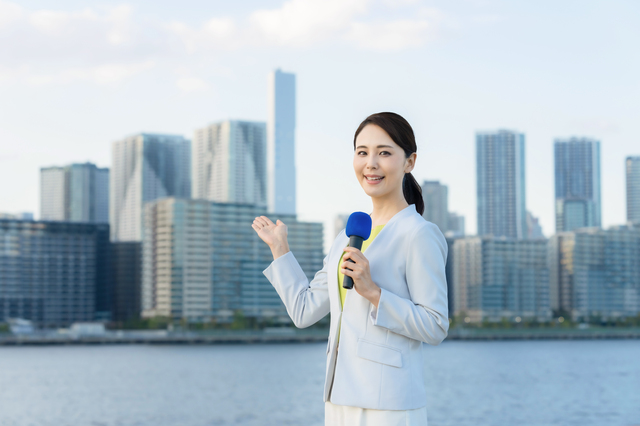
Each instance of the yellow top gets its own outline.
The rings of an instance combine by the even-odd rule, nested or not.
[[[340,294],[341,308],[343,308],[346,295],[348,290],[343,287],[344,274],[340,271],[340,267],[343,262],[342,258],[345,253],[344,250],[342,254],[338,264],[338,279]],[[373,228],[369,238],[363,242],[361,250],[363,253],[373,240],[379,233],[385,225],[379,225]]]
[[[340,271],[340,267],[343,262],[342,258],[345,252],[343,252],[338,263],[338,281],[340,297],[341,305],[341,309],[343,308],[345,299],[348,291],[347,289],[343,288],[343,284],[344,274]],[[384,224],[373,227],[369,238],[363,242],[361,252],[364,252],[374,239],[379,233],[385,225]],[[350,290],[355,291],[353,288]],[[338,341],[339,339],[339,333],[338,335]]]

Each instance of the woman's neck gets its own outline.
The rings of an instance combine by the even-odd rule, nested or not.
[[[373,199],[373,210],[370,215],[372,220],[372,227],[378,226],[386,223],[396,214],[405,208],[409,206],[403,195],[401,199],[395,200],[392,202]]]

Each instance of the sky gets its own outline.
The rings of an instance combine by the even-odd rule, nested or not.
[[[297,74],[297,127],[296,131],[297,207],[300,220],[325,223],[325,250],[333,240],[334,215],[362,211],[370,213],[373,206],[353,173],[353,135],[359,123],[372,112],[391,111],[404,115],[415,131],[418,148],[414,175],[418,181],[438,180],[449,187],[449,209],[465,216],[468,235],[476,232],[475,132],[504,129],[525,133],[527,209],[537,216],[547,237],[554,233],[553,140],[577,135],[601,140],[602,198],[603,226],[622,224],[626,219],[624,160],[627,155],[640,155],[640,1],[391,0],[175,1],[155,0],[125,2],[57,0],[20,2],[0,0],[0,212],[32,211],[39,217],[39,168],[87,161],[109,168],[111,142],[139,132],[181,134],[192,139],[194,130],[223,119],[267,120],[267,73],[277,68]]]

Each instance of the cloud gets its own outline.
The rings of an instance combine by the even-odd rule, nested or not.
[[[211,58],[212,53],[245,49],[298,49],[324,45],[331,45],[388,51],[420,47],[437,37],[443,20],[436,10],[413,6],[414,1],[404,1],[403,6],[415,9],[409,19],[392,19],[387,16],[372,16],[372,5],[375,0],[286,0],[277,8],[256,10],[242,17],[211,16],[199,25],[176,21],[157,21],[139,18],[131,6],[122,4],[115,7],[91,8],[69,11],[45,9],[31,10],[9,1],[0,0],[0,83],[20,82],[32,85],[65,84],[82,81],[98,84],[116,84],[140,73],[155,67],[158,63],[185,62],[190,56],[203,59]],[[186,73],[179,75],[175,85],[184,92],[207,90],[207,83]]]
[[[433,8],[419,8],[412,19],[391,20],[387,18],[371,21],[366,20],[371,0],[288,0],[280,8],[256,10],[243,20],[235,20],[231,18],[217,18],[209,20],[201,28],[195,28],[181,22],[174,22],[166,27],[180,40],[189,53],[213,49],[234,50],[245,48],[266,47],[305,48],[328,43],[346,43],[357,48],[385,50],[398,50],[420,46],[434,38],[440,23],[444,21],[442,13]]]
[[[284,3],[280,9],[264,10],[255,11],[249,18],[250,30],[256,36],[267,44],[283,46],[305,46],[320,41],[330,39],[340,34],[347,28],[354,17],[364,13],[367,8],[368,0],[291,0]]]
[[[190,92],[198,92],[205,91],[209,89],[209,85],[203,80],[195,77],[182,77],[177,80],[176,83],[177,86],[181,91],[189,93]]]
[[[425,20],[399,20],[390,22],[364,23],[359,22],[351,24],[351,30],[348,35],[348,39],[352,41],[357,45],[366,49],[385,51],[402,49],[421,46],[428,40],[427,35],[431,27],[429,23]]]
[[[127,64],[107,64],[91,67],[70,67],[55,71],[43,72],[34,70],[32,67],[26,65],[15,69],[0,68],[0,82],[7,81],[17,81],[32,86],[39,86],[57,84],[69,84],[77,82],[85,82],[94,83],[100,85],[114,85],[120,83],[128,78],[155,67],[154,61],[149,61]]]
[[[22,16],[23,12],[22,8],[18,5],[13,3],[7,2],[0,0],[0,30],[4,27],[8,27],[12,23],[19,20]]]

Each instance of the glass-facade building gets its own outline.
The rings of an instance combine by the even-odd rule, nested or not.
[[[182,136],[144,133],[125,138],[112,144],[112,163],[110,187],[110,205],[109,222],[111,226],[111,241],[142,241],[144,210],[143,203],[168,196],[191,197],[191,142]]]
[[[640,226],[631,224],[624,226],[615,226],[605,230],[595,227],[577,229],[573,231],[555,234],[549,241],[550,293],[551,308],[560,314],[569,315],[575,319],[588,319],[593,315],[608,317],[636,315],[640,312],[640,232]]]
[[[627,211],[627,221],[636,224],[640,224],[640,156],[630,156],[625,159],[626,179],[626,189]]]
[[[574,241],[571,266],[573,273],[572,304],[572,315],[576,318],[587,318],[593,315],[598,315],[606,317],[634,316],[640,313],[640,246],[640,227],[626,226],[615,226],[605,230],[594,228],[585,228],[574,231]]]
[[[500,237],[484,236],[457,239],[453,241],[453,303],[455,315],[465,314],[473,323],[485,319],[498,320],[504,317],[511,319],[516,317],[546,320],[551,316],[549,296],[549,270],[547,264],[547,239],[522,240]]]
[[[119,323],[140,318],[141,302],[142,272],[142,242],[113,242],[111,245],[111,257],[110,261],[113,291],[112,308],[112,321]]]
[[[477,208],[477,217],[478,235],[492,235],[498,237],[504,237],[521,239],[526,238],[527,228],[525,186],[525,134],[507,130],[499,130],[495,132],[478,132],[476,136]]]
[[[278,69],[268,75],[268,110],[267,133],[267,173],[268,177],[267,192],[267,203],[269,212],[280,214],[296,214],[296,177],[295,154],[296,102],[296,74],[283,72]]]
[[[50,221],[87,222],[92,223],[108,223],[109,215],[109,168],[98,168],[95,164],[85,163],[81,164],[73,164],[62,167],[46,167],[40,169],[40,219]]]
[[[266,123],[258,122],[231,120],[225,120],[195,131],[192,143],[192,198],[229,203],[246,203],[266,206],[267,192],[266,149]]]
[[[96,224],[61,222],[43,222],[2,219],[0,223],[0,315],[0,321],[12,318],[21,318],[33,321],[36,326],[45,328],[66,327],[77,321],[110,320],[112,293],[109,266],[109,226],[105,224]]]
[[[239,310],[247,317],[275,318],[284,322],[289,322],[285,308],[275,290],[261,272],[274,260],[270,249],[257,235],[251,225],[255,217],[267,215],[264,207],[250,204],[226,203],[170,198],[147,203],[143,247],[143,272],[142,313],[144,317],[164,316],[192,321],[207,321],[213,318],[222,322],[232,321],[234,313]],[[277,215],[287,225],[289,245],[310,281],[323,265],[323,223],[298,222],[294,215]]]
[[[578,228],[587,227],[601,227],[600,153],[600,142],[594,139],[573,137],[568,139],[556,139],[554,144],[556,232],[571,231]]]

